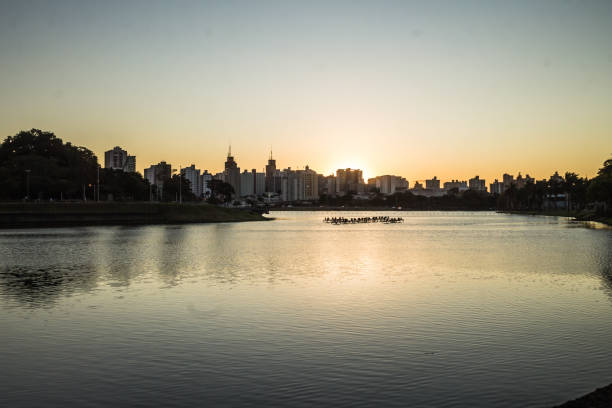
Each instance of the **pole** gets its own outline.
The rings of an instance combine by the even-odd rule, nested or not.
[[[182,203],[182,176],[181,167],[180,165],[179,172],[179,203],[183,204]]]
[[[96,201],[99,202],[100,190],[100,165],[98,165],[97,168],[97,177],[96,196]]]
[[[29,178],[31,170],[29,169],[27,169],[25,170],[26,174],[26,199],[29,200],[30,194],[30,185]]]

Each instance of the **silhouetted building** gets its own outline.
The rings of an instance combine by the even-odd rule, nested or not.
[[[171,165],[166,163],[167,162],[163,161],[155,165],[152,165],[147,169],[144,170],[144,178],[148,180],[150,184],[156,186],[157,198],[159,199],[163,199],[163,184],[171,178],[172,172]]]
[[[431,179],[425,180],[425,183],[426,189],[435,190],[439,190],[440,188],[440,181],[435,175],[433,179]]]
[[[319,199],[319,195],[318,182],[319,177],[317,173],[309,168],[309,166],[306,166],[303,172],[304,182],[304,200],[315,200]]]
[[[345,168],[347,169],[338,169],[336,172],[336,194],[343,195],[349,192],[358,193],[363,192],[365,188],[362,171],[358,169]]]
[[[497,194],[499,195],[503,193],[505,189],[504,186],[504,182],[499,182],[496,178],[495,181],[489,185],[489,192],[492,194]]]
[[[328,196],[332,196],[332,197],[336,196],[336,177],[332,175],[327,176],[319,176],[318,181],[318,192],[319,196],[325,195]]]
[[[121,170],[127,172],[136,172],[136,160],[135,156],[128,155],[127,151],[123,150],[118,145],[111,150],[105,152],[105,168],[110,169]]]
[[[529,176],[529,174],[528,174],[524,177],[522,176],[520,172],[519,173],[515,182],[517,188],[520,189],[524,188],[527,183],[534,183],[535,179]]]
[[[486,182],[484,179],[480,179],[478,175],[473,178],[469,179],[468,185],[469,189],[477,191],[486,192],[487,190],[486,186]]]
[[[239,195],[242,197],[251,196],[255,194],[255,190],[254,186],[255,182],[254,180],[253,173],[245,169],[240,175],[240,186],[241,190]]]
[[[235,194],[239,196],[241,193],[241,187],[240,182],[241,180],[240,169],[231,154],[231,146],[230,146],[225,164],[224,177],[224,181],[233,186]]]
[[[240,194],[242,197],[251,196],[259,196],[263,194],[265,189],[265,173],[257,173],[255,168],[250,171],[244,170],[241,174],[241,181],[240,179],[241,190]]]
[[[280,193],[281,189],[281,180],[276,168],[276,162],[273,158],[271,150],[268,163],[265,167],[265,192]]]
[[[502,177],[503,189],[504,191],[508,189],[514,182],[514,176],[510,175],[511,174],[504,173]]]
[[[399,176],[389,175],[383,175],[375,178],[375,186],[381,194],[389,195],[393,194],[397,192],[407,191],[409,187],[409,182],[404,178]]]
[[[256,172],[255,175],[255,194],[258,196],[262,196],[265,192],[265,172]]]
[[[190,186],[191,190],[196,197],[201,198],[202,196],[201,174],[199,169],[196,169],[193,163],[191,166],[181,169],[181,176],[190,181]]]
[[[202,197],[206,197],[210,196],[211,192],[211,190],[208,184],[209,181],[213,179],[213,175],[207,172],[209,171],[205,170],[204,171],[201,176],[201,180],[200,183],[202,191]]]
[[[558,183],[556,184],[562,183],[564,182],[564,178],[558,174],[558,171],[554,171],[556,172],[550,177],[549,182],[552,183]]]
[[[425,188],[422,183],[416,180],[414,187],[408,191],[415,195],[430,197],[434,197],[443,196],[445,193],[445,191],[439,188],[439,182],[439,181],[435,176],[433,185],[438,187],[438,188]],[[432,186],[432,180],[425,180],[426,185]],[[438,183],[434,182],[437,181]]]
[[[462,192],[468,189],[468,186],[467,181],[451,180],[450,182],[446,182],[443,184],[444,188],[444,190],[448,192],[449,191],[453,189],[457,189],[459,191],[457,192]]]

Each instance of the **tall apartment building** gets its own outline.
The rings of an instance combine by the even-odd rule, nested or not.
[[[241,178],[240,173],[240,169],[234,159],[231,153],[231,146],[230,146],[225,164],[224,171],[224,181],[230,184],[234,189],[235,194],[239,196],[241,193],[240,182]]]
[[[515,182],[517,188],[519,189],[524,188],[527,183],[531,183],[535,182],[535,179],[529,176],[529,174],[528,174],[524,177],[522,176],[520,172],[519,173]]]
[[[265,189],[265,173],[257,173],[255,168],[250,171],[244,170],[240,176],[240,184],[241,188],[240,195],[241,197],[252,196],[258,196],[263,194]]]
[[[204,170],[204,171],[201,175],[200,184],[202,192],[202,197],[206,197],[210,196],[211,192],[211,190],[208,184],[209,181],[213,179],[213,175],[206,170]]]
[[[511,174],[504,173],[502,177],[502,180],[504,191],[510,187],[514,182],[514,176],[510,175]]]
[[[105,152],[105,168],[110,169],[121,170],[127,172],[136,172],[136,160],[135,156],[130,156],[127,151],[122,149],[118,145],[111,150]]]
[[[193,163],[191,166],[181,169],[181,176],[188,180],[189,180],[191,190],[196,197],[200,198],[202,197],[201,172],[199,169],[196,169]]]
[[[399,176],[389,175],[384,175],[376,177],[375,182],[375,186],[382,194],[387,195],[391,195],[396,192],[405,191],[409,188],[409,182],[404,178]]]
[[[503,181],[499,183],[498,179],[495,179],[495,181],[489,185],[489,192],[492,194],[502,194],[505,190]]]
[[[363,192],[365,188],[362,170],[357,169],[346,168],[348,169],[338,169],[336,172],[336,194],[343,195],[349,192],[353,192],[358,193]]]
[[[319,189],[318,184],[319,178],[317,173],[309,168],[309,166],[306,166],[303,172],[304,182],[304,200],[315,200],[319,199]]]
[[[144,170],[144,178],[152,185],[156,186],[157,199],[163,199],[163,186],[164,182],[170,179],[172,174],[171,165],[166,163],[167,162],[163,161],[155,165],[152,165],[148,168]]]
[[[298,174],[296,171],[291,169],[291,167],[289,167],[281,172],[281,190],[280,195],[282,201],[295,201],[301,199],[299,194],[300,188]],[[301,181],[303,186],[303,178]]]
[[[273,158],[271,150],[268,163],[265,167],[265,192],[276,193],[280,193],[281,189],[281,182],[276,166],[276,162]]]
[[[318,192],[319,196],[325,195],[330,196],[336,196],[336,177],[332,175],[327,176],[318,176]]]
[[[469,179],[469,189],[477,191],[486,192],[487,190],[486,186],[486,182],[484,179],[480,179],[478,175],[473,178]]]

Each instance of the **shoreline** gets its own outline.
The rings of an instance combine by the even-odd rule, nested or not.
[[[495,209],[466,209],[458,208],[436,209],[405,208],[374,207],[319,207],[321,206],[314,207],[299,206],[301,207],[269,207],[269,211],[319,211],[323,212],[328,211],[371,211],[375,212],[388,211],[402,212],[417,211],[431,211],[454,212],[478,212],[495,211]]]
[[[33,228],[71,227],[84,226],[109,226],[113,225],[128,226],[166,224],[213,223],[226,222],[265,221],[271,219],[250,211],[220,207],[201,203],[182,203],[120,202],[56,202],[46,203],[0,203],[0,229]]]
[[[555,406],[552,408],[607,408],[612,406],[612,384],[599,388],[589,393],[577,398]]]
[[[497,211],[500,213],[518,215],[547,216],[551,216],[571,218],[575,221],[586,222],[597,222],[608,226],[612,226],[612,217],[598,215],[594,212],[582,211],[551,210],[545,211],[537,211],[527,210],[523,211],[517,210],[512,210],[508,211]]]

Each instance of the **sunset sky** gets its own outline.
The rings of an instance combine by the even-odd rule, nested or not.
[[[591,177],[612,153],[612,0],[553,1],[193,1],[15,1],[0,2],[0,134],[2,138],[32,127],[52,131],[64,140],[88,147],[103,158],[103,151],[118,145],[136,155],[138,171],[164,159],[175,167],[192,164],[212,172],[221,171],[229,143],[240,168],[264,168],[271,145],[279,167],[301,168],[306,165],[326,175],[340,167],[361,167],[367,175],[398,174],[412,181],[433,177],[466,179],[478,174],[490,181],[505,172],[522,172],[540,178],[569,169]]]

